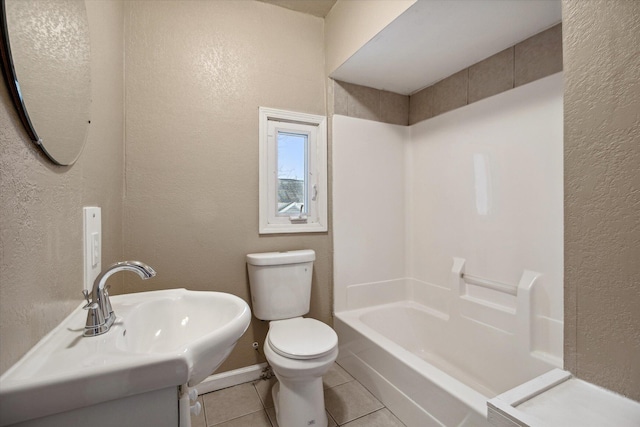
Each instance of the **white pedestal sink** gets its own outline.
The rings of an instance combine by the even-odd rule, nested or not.
[[[216,292],[201,292],[182,289],[174,289],[114,296],[110,299],[118,319],[108,333],[94,337],[82,337],[87,313],[81,305],[25,355],[21,360],[0,377],[0,426],[7,425],[100,404],[106,402],[183,385],[194,386],[211,374],[226,358],[249,325],[251,315],[247,302],[233,295]]]

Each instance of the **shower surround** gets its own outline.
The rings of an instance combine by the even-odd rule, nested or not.
[[[408,127],[381,123],[335,115],[333,119],[333,189],[335,327],[342,343],[339,362],[401,418],[406,425],[485,425],[486,400],[562,364],[563,273],[563,150],[562,73],[556,74]]]

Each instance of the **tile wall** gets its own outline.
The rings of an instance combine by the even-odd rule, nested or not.
[[[333,96],[332,110],[330,113],[400,125],[411,125],[452,110],[562,71],[562,24],[558,24],[413,94],[408,96],[334,80],[330,92]]]
[[[392,124],[403,125],[409,125],[409,96],[399,94],[344,82],[330,80],[334,83],[329,87],[333,89],[333,109],[330,113]]]

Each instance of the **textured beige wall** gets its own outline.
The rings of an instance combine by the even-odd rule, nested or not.
[[[0,372],[4,372],[82,301],[83,272],[82,237],[82,206],[101,205],[103,222],[103,264],[121,259],[122,249],[123,73],[122,50],[123,15],[122,3],[117,1],[90,1],[87,6],[91,36],[92,62],[92,121],[86,145],[77,163],[70,167],[54,166],[29,140],[16,114],[4,84],[0,85],[0,340]]]
[[[640,2],[623,0],[604,1],[564,0],[563,5],[565,88],[565,325],[565,367],[579,377],[640,401]]]
[[[246,253],[309,248],[317,252],[310,316],[331,324],[331,270],[330,242],[328,233],[261,237],[258,233],[258,106],[264,106],[325,115],[323,19],[254,1],[136,2],[126,4],[126,140],[125,257],[147,262],[158,271],[157,278],[143,282],[133,275],[125,277],[126,292],[179,287],[191,289],[229,292],[250,301],[245,259]],[[247,366],[265,360],[250,346],[253,341],[263,343],[268,324],[254,319],[251,326],[220,371]]]
[[[327,75],[332,73],[358,50],[374,37],[384,28],[416,2],[416,0],[338,0],[325,18],[326,71]]]

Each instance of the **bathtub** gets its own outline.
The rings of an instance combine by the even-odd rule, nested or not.
[[[427,302],[435,299],[427,293],[432,286],[414,281],[408,285],[414,289],[407,294],[414,297],[335,313],[334,327],[339,336],[340,352],[337,362],[380,400],[407,426],[426,427],[430,426],[489,427],[486,417],[487,407],[486,401],[556,367],[561,363],[560,359],[534,351],[526,343],[530,337],[521,330],[530,331],[528,310],[508,310],[470,296],[467,292],[455,293],[444,309],[436,309]],[[377,295],[392,295],[377,283],[372,286],[357,286],[357,291]],[[522,287],[519,298],[527,303],[530,284]],[[421,301],[420,295],[428,297]]]

